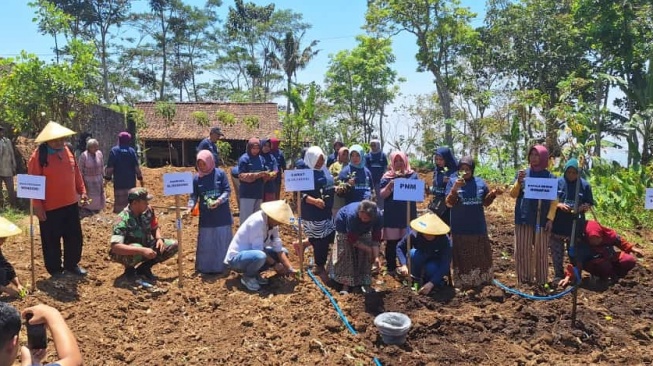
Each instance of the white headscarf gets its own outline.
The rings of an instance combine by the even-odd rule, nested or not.
[[[315,167],[318,161],[320,156],[322,156],[324,161],[325,159],[325,155],[322,149],[318,146],[311,146],[306,152],[304,159],[305,162],[307,166],[311,169],[315,169]]]

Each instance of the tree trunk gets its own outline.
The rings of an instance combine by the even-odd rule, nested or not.
[[[101,58],[103,89],[103,96],[105,103],[110,103],[109,92],[108,68],[107,62],[106,45],[106,33],[101,31],[101,48],[100,52]]]
[[[445,120],[445,142],[453,151],[453,141],[452,126],[450,122],[452,118],[452,108],[451,110],[452,99],[450,91],[439,70],[435,65],[431,64],[429,68],[434,76],[440,105],[443,111],[443,115]]]
[[[604,96],[603,89],[603,83],[601,80],[597,80],[596,93],[596,123],[594,140],[595,140],[594,154],[597,158],[601,156],[602,124],[601,109],[601,105],[607,102],[607,95]]]
[[[385,103],[384,103],[380,106],[379,117],[379,132],[380,148],[383,149],[384,145],[384,141],[383,124],[383,120],[385,107]]]

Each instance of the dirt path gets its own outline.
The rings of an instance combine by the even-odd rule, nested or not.
[[[506,295],[496,287],[488,286],[481,293],[456,295],[454,291],[444,291],[432,298],[418,296],[389,275],[376,277],[379,294],[334,296],[359,334],[352,336],[340,320],[329,301],[308,277],[301,281],[273,277],[271,285],[257,295],[244,291],[235,274],[220,277],[204,278],[194,275],[195,238],[197,234],[197,218],[184,218],[184,288],[178,289],[176,259],[156,267],[163,293],[150,293],[118,280],[123,268],[107,260],[108,240],[114,217],[109,206],[102,214],[83,220],[85,243],[82,265],[91,272],[87,279],[76,281],[70,278],[52,282],[46,275],[37,237],[37,293],[24,301],[13,303],[20,308],[41,302],[58,307],[78,337],[87,365],[238,365],[369,365],[376,356],[384,365],[477,364],[640,364],[653,362],[653,282],[648,257],[620,283],[607,289],[586,285],[579,293],[579,329],[570,328],[571,296],[555,301],[534,302]],[[496,277],[510,286],[515,283],[512,259],[512,200],[502,196],[488,211]],[[404,312],[411,317],[413,324],[407,343],[402,346],[384,346],[373,324],[373,317],[383,310]],[[22,282],[29,282],[29,236],[25,235],[8,241],[2,251],[16,267]],[[145,182],[155,196],[152,204],[165,207],[174,205],[174,198],[162,196],[162,174],[169,170],[145,168]],[[165,236],[175,236],[174,211],[158,210]],[[293,232],[284,229],[282,236],[287,244]],[[233,197],[230,206],[235,209],[236,203]]]

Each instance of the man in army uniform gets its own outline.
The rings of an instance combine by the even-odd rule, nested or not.
[[[148,202],[152,197],[145,188],[139,187],[128,190],[128,205],[119,215],[112,232],[110,255],[112,260],[125,265],[125,278],[133,278],[139,275],[149,281],[155,281],[156,279],[151,270],[154,265],[162,262],[174,256],[178,250],[178,242],[173,239],[163,239],[156,215]]]

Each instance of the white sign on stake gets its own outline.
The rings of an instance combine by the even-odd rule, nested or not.
[[[399,201],[411,201],[420,202],[424,201],[425,189],[424,185],[425,185],[424,181],[417,179],[398,178],[394,180],[394,184],[393,199]]]
[[[45,176],[36,175],[18,174],[17,177],[17,189],[16,193],[18,198],[38,199],[41,200],[45,199],[45,188],[46,180]]]
[[[181,173],[170,173],[164,174],[164,195],[168,196],[171,195],[189,194],[193,192],[193,176],[191,172],[185,172]]]
[[[542,178],[526,177],[524,180],[524,198],[529,199],[535,199],[548,200],[552,201],[557,199],[557,194],[558,182],[557,178]]]
[[[653,188],[646,188],[645,199],[645,209],[649,210],[652,209],[653,209]]]
[[[288,170],[284,171],[284,177],[285,191],[289,192],[296,191],[310,191],[315,189],[314,174],[312,169],[296,169],[294,170]]]

